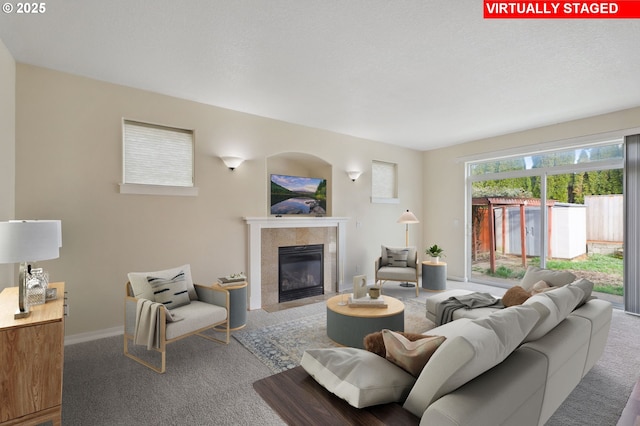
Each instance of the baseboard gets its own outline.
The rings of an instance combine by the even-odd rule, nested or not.
[[[69,336],[65,336],[64,345],[69,345],[91,341],[113,336],[122,335],[124,332],[123,326],[100,330],[91,332],[81,333]]]

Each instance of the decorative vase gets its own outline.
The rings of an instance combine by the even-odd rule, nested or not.
[[[431,263],[437,263],[435,264],[439,263],[439,261],[440,257],[438,256],[432,256],[431,259]]]

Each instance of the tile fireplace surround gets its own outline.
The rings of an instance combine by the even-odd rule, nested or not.
[[[259,309],[263,306],[278,303],[278,267],[277,263],[278,247],[291,245],[314,244],[324,244],[325,262],[325,292],[335,292],[343,287],[343,272],[346,253],[346,224],[349,218],[341,217],[244,217],[249,229],[249,268],[248,272],[249,294],[249,309]]]

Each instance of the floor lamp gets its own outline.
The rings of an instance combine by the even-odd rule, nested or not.
[[[419,223],[419,221],[415,215],[407,209],[400,217],[397,221],[397,223],[405,224],[405,247],[409,247],[409,224]],[[405,287],[414,287],[414,284],[406,282],[400,284],[400,286]]]

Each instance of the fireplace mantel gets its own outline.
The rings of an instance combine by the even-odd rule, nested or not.
[[[349,218],[345,217],[306,217],[288,216],[284,217],[243,217],[249,228],[249,268],[248,272],[249,288],[249,309],[260,309],[262,305],[262,285],[261,281],[262,271],[261,260],[262,234],[261,230],[265,228],[296,228],[319,227],[332,227],[337,228],[337,254],[338,258],[337,267],[337,292],[343,287],[344,264],[346,255],[346,224]]]

